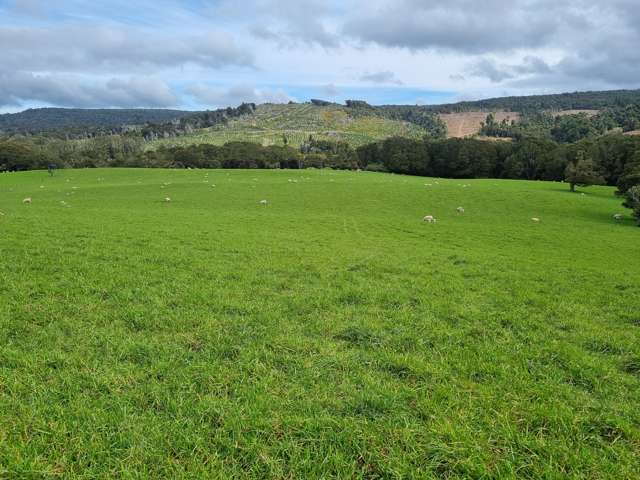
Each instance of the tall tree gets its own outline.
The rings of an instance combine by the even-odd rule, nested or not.
[[[576,161],[568,164],[565,171],[565,180],[570,183],[570,188],[573,193],[576,186],[600,185],[605,183],[604,179],[596,169],[595,165],[590,158],[585,158],[585,153],[581,150],[577,152]]]

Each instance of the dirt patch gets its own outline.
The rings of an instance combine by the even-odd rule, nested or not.
[[[452,113],[439,115],[440,119],[447,125],[448,133],[448,137],[453,138],[461,138],[475,135],[479,133],[482,124],[486,119],[487,115],[492,112],[481,112],[478,111],[474,112]],[[510,120],[519,121],[521,115],[516,112],[493,112],[497,122],[500,122],[505,119]]]

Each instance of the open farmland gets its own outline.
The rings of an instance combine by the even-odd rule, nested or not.
[[[610,216],[622,210],[610,187],[591,187],[585,195],[571,194],[563,183],[484,180],[443,180],[363,172],[92,169],[59,171],[53,178],[41,171],[0,176],[0,478],[591,478],[636,478],[640,467],[640,260],[639,231],[630,217],[616,224]],[[434,225],[421,221],[428,213],[438,218]]]
[[[289,145],[298,147],[311,136],[318,140],[346,141],[354,147],[393,136],[402,136],[410,138],[421,138],[425,133],[422,128],[411,123],[387,119],[375,115],[365,116],[351,116],[345,108],[335,105],[322,107],[310,104],[264,104],[258,106],[254,114],[231,120],[226,124],[196,131],[191,134],[179,137],[157,140],[148,144],[147,149],[155,149],[161,146],[179,146],[197,144],[208,144],[221,145],[233,141],[249,141],[265,145],[283,145],[285,136]]]

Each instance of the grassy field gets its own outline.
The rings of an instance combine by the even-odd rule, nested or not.
[[[232,141],[251,141],[264,145],[283,145],[285,135],[290,146],[298,147],[312,135],[315,139],[322,140],[346,141],[355,148],[361,145],[397,135],[412,138],[422,138],[426,131],[414,124],[371,116],[350,116],[345,108],[336,105],[321,107],[310,104],[264,104],[258,106],[254,115],[231,120],[228,124],[201,130],[185,136],[156,140],[147,144],[146,149],[154,150],[161,146],[178,146],[196,144],[211,144],[220,145]]]
[[[610,188],[594,187],[573,195],[563,184],[491,180],[439,180],[372,173],[319,171],[113,170],[60,171],[51,179],[42,171],[0,176],[0,478],[554,478],[632,479],[640,472],[640,232],[625,212],[625,222],[615,223],[611,214],[624,211]],[[426,213],[438,217],[436,225],[421,222]]]

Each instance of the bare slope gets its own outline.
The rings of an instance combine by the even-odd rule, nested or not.
[[[471,112],[451,113],[447,113],[439,114],[440,119],[447,125],[448,137],[461,138],[475,135],[479,133],[482,123],[491,112],[481,111],[469,111]],[[497,122],[500,122],[505,119],[519,121],[521,115],[516,112],[493,112]]]

